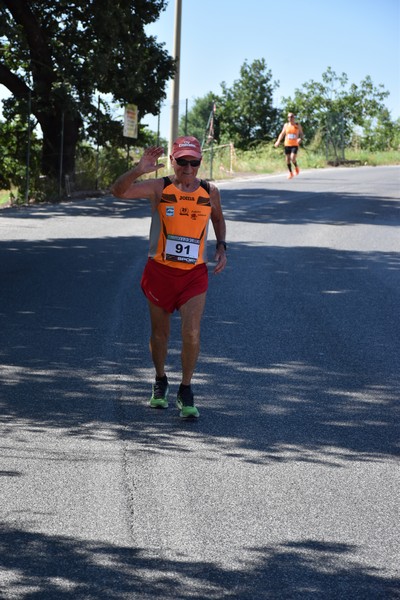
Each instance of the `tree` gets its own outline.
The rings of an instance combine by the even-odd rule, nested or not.
[[[221,136],[225,141],[232,141],[237,147],[245,149],[255,142],[265,141],[273,139],[277,134],[279,111],[273,107],[273,92],[279,86],[279,82],[272,82],[272,72],[268,69],[264,59],[253,61],[250,66],[246,60],[240,70],[241,78],[235,81],[230,89],[225,82],[222,82],[221,107],[219,108]]]
[[[385,109],[379,114],[377,118],[371,119],[366,119],[363,126],[362,134],[359,138],[359,144],[362,149],[366,149],[370,151],[377,151],[396,150],[400,149],[400,118],[393,122],[390,117],[389,110]]]
[[[218,115],[219,99],[213,92],[209,92],[204,97],[195,99],[193,107],[186,115],[181,117],[179,125],[179,131],[180,135],[188,134],[186,135],[192,135],[198,138],[201,142],[206,141],[206,129],[210,114],[215,102],[217,109],[217,113]]]
[[[302,88],[295,90],[294,98],[289,97],[283,99],[286,111],[293,111],[301,121],[305,136],[308,141],[312,140],[319,131],[323,140],[329,135],[332,127],[330,123],[340,121],[344,143],[349,143],[355,126],[363,126],[369,119],[377,117],[385,110],[384,100],[389,94],[381,83],[376,87],[369,76],[362,80],[359,86],[355,84],[348,85],[348,77],[345,72],[339,76],[329,67],[322,75],[322,82],[311,81],[303,84]]]
[[[240,69],[241,78],[235,81],[231,89],[223,82],[221,83],[222,93],[218,94],[210,92],[204,97],[196,99],[193,107],[186,116],[180,119],[180,132],[184,133],[185,123],[188,134],[194,135],[207,143],[207,125],[214,106],[213,121],[214,139],[223,142],[232,142],[239,148],[245,149],[255,142],[270,140],[275,137],[280,126],[279,117],[281,112],[273,107],[273,93],[279,84],[271,81],[272,73],[267,68],[265,60],[256,60],[249,66],[246,60]]]
[[[78,0],[72,3],[66,0],[0,0],[0,82],[8,88],[13,96],[4,103],[4,112],[9,120],[24,110],[30,97],[32,111],[41,127],[43,135],[42,158],[42,173],[53,178],[58,174],[62,155],[64,174],[73,174],[77,143],[85,135],[96,135],[101,124],[105,141],[113,123],[104,101],[99,109],[94,93],[110,94],[113,101],[125,104],[129,102],[138,105],[139,120],[146,113],[156,114],[165,95],[165,84],[174,72],[174,61],[154,38],[145,34],[145,25],[155,21],[166,4],[166,0]],[[85,122],[87,127],[86,132],[82,129]]]

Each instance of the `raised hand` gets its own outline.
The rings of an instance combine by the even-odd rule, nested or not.
[[[147,148],[146,148],[138,164],[138,166],[143,173],[147,173],[152,172],[156,170],[165,166],[163,163],[157,163],[158,159],[164,154],[164,150],[162,147],[152,146]]]

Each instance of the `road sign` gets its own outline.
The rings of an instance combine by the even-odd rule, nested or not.
[[[125,108],[124,119],[124,125],[123,134],[125,137],[134,138],[138,138],[138,123],[137,112],[138,114],[137,106],[133,104],[127,104]]]

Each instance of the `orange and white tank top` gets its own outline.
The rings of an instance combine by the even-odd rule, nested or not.
[[[285,127],[285,138],[284,145],[293,147],[294,146],[298,146],[299,131],[299,127],[298,124],[286,124]]]
[[[211,214],[211,207],[209,185],[206,181],[201,180],[198,188],[192,192],[186,192],[181,190],[172,183],[169,177],[164,177],[164,187],[161,199],[152,217],[150,232],[150,238],[149,257],[162,264],[181,269],[190,269],[197,265],[207,262],[207,238],[209,221]]]

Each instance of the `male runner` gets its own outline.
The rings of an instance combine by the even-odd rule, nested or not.
[[[200,327],[208,285],[207,254],[207,233],[210,218],[216,235],[215,267],[214,274],[220,273],[226,267],[226,228],[218,189],[214,184],[198,179],[197,175],[202,159],[200,142],[192,136],[181,136],[175,140],[170,158],[174,174],[168,177],[137,181],[140,176],[165,166],[156,162],[164,154],[161,147],[150,147],[145,150],[138,164],[116,180],[111,189],[114,196],[125,199],[146,198],[150,199],[152,216],[148,259],[141,281],[142,290],[147,297],[151,322],[150,348],[156,376],[150,403],[152,408],[167,408],[169,387],[165,367],[170,329],[170,316],[176,310],[180,312],[181,322],[182,348],[181,353],[182,378],[177,397],[177,405],[183,418],[196,418],[200,414],[195,404],[191,384],[200,349]]]
[[[296,175],[298,175],[300,171],[297,164],[297,157],[298,149],[303,137],[303,131],[301,125],[295,122],[295,115],[292,113],[288,113],[288,122],[284,124],[283,128],[275,144],[276,149],[280,144],[284,136],[285,138],[284,145],[284,149],[288,171],[289,169],[288,179],[293,178],[292,163],[295,168]]]

